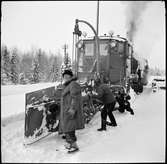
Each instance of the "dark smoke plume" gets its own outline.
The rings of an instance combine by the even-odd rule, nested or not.
[[[132,42],[133,48],[133,55],[138,61],[139,59],[140,65],[142,68],[145,63],[145,59],[147,59],[150,66],[152,65],[153,66],[157,65],[160,67],[164,67],[165,65],[165,55],[166,57],[165,48],[165,16],[166,13],[165,8],[165,4],[161,2],[155,1],[125,1],[121,3],[123,4],[125,8],[126,24],[127,38]]]
[[[133,42],[135,36],[138,30],[138,28],[142,20],[142,15],[146,8],[149,2],[150,1],[124,1],[126,2],[122,2],[126,5],[126,19],[127,35],[128,39],[132,42]]]

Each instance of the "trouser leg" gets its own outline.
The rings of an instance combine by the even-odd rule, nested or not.
[[[107,104],[107,109],[108,113],[107,113],[109,117],[111,124],[115,126],[117,125],[115,118],[112,112],[114,110],[115,104],[117,102],[112,102],[111,104]]]
[[[105,104],[104,107],[102,111],[101,112],[101,128],[106,129],[106,125],[107,115],[107,109]]]
[[[100,128],[96,130],[101,131],[106,130],[106,125],[107,113],[107,109],[105,105],[104,106],[104,107],[101,112],[101,128]]]
[[[118,107],[119,112],[123,113],[124,111],[124,104],[123,100],[118,100],[120,101],[117,101],[119,105],[119,109]]]
[[[68,149],[69,154],[71,152],[77,151],[79,149],[77,143],[76,144],[77,139],[75,133],[75,131],[71,131],[71,132],[64,133],[66,134],[66,139],[67,145],[65,145],[65,148]]]
[[[133,115],[134,115],[134,112],[132,108],[130,107],[128,107],[127,110],[128,111]]]
[[[70,143],[71,144],[77,141],[76,134],[75,136],[75,131],[70,131],[72,132],[67,132],[65,133],[66,137],[66,142]]]
[[[134,112],[130,105],[130,102],[127,102],[126,110],[129,111],[133,116],[134,114]]]

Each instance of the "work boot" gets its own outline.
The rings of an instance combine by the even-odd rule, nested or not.
[[[100,128],[96,130],[101,131],[105,130],[106,132],[106,128]]]
[[[130,115],[134,115],[134,113],[132,109],[130,113],[132,114]]]
[[[111,126],[111,122],[106,121],[106,125],[107,125]]]
[[[115,126],[114,127],[118,125],[115,123],[111,123],[111,126]]]
[[[58,125],[56,128],[53,128],[53,127],[47,131],[51,132],[55,132],[58,131],[59,127]]]
[[[79,148],[76,142],[70,144],[70,149],[69,147],[68,153],[71,153],[79,150]]]
[[[107,120],[106,124],[110,126],[117,126],[117,124],[116,123],[108,122]]]
[[[69,143],[67,143],[64,145],[66,149],[70,149],[71,148],[71,144]]]
[[[105,130],[106,132],[106,122],[107,121],[103,120],[101,122],[101,128],[100,128],[96,130],[101,131]]]
[[[130,115],[134,115],[134,111],[131,109],[127,109],[127,111],[128,111],[132,114]]]

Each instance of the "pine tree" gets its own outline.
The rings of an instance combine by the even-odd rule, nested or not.
[[[22,74],[23,73],[25,77],[24,77],[26,81],[26,83],[30,82],[32,79],[32,75],[31,77],[32,73],[32,70],[33,56],[32,52],[26,52],[28,53],[24,53],[22,56],[21,64],[20,68]]]
[[[41,70],[41,56],[42,52],[40,48],[39,50],[36,51],[32,64],[32,70],[31,68],[32,73],[32,77],[31,82],[34,83],[39,83],[41,80],[42,75]]]
[[[43,50],[39,49],[36,56],[39,66],[39,69],[42,70],[41,67],[42,69],[42,51]]]
[[[64,64],[65,64],[65,68],[68,69],[72,69],[71,60],[68,54],[68,52],[65,57]]]
[[[71,61],[67,52],[66,51],[68,47],[68,45],[64,44],[63,48],[64,50],[64,60],[62,65],[61,66],[61,73],[65,72],[63,71],[68,69],[72,70],[72,68]]]
[[[22,84],[26,84],[25,74],[24,73],[20,73],[19,76],[19,83]]]
[[[40,77],[40,81],[46,81],[47,79],[47,78],[49,72],[49,68],[48,70],[49,65],[48,58],[45,52],[46,51],[43,51],[40,49],[37,51],[36,58],[38,61],[39,65]]]
[[[17,49],[15,48],[12,53],[11,62],[11,81],[15,84],[17,84],[19,81],[19,74],[18,65],[19,61],[17,51]]]
[[[35,58],[33,64],[33,69],[32,82],[35,83],[39,83],[40,79],[40,75],[39,64],[37,60]]]
[[[64,70],[69,70],[67,69],[72,70],[71,59],[69,57],[68,52],[64,57],[64,61],[62,65],[61,66],[61,71],[63,74]]]
[[[57,81],[59,77],[59,73],[58,60],[56,56],[53,58],[53,60],[52,64],[49,74],[49,79],[53,82]]]
[[[11,76],[10,72],[11,68],[10,58],[10,54],[8,50],[6,45],[5,45],[1,47],[1,58],[2,56],[1,61],[1,84],[6,84],[10,82],[11,80]]]

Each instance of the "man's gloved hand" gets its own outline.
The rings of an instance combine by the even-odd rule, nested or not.
[[[75,110],[74,110],[70,108],[68,111],[68,113],[71,119],[73,119],[75,114]]]
[[[92,91],[93,96],[94,95],[98,95],[98,93],[94,91]]]

